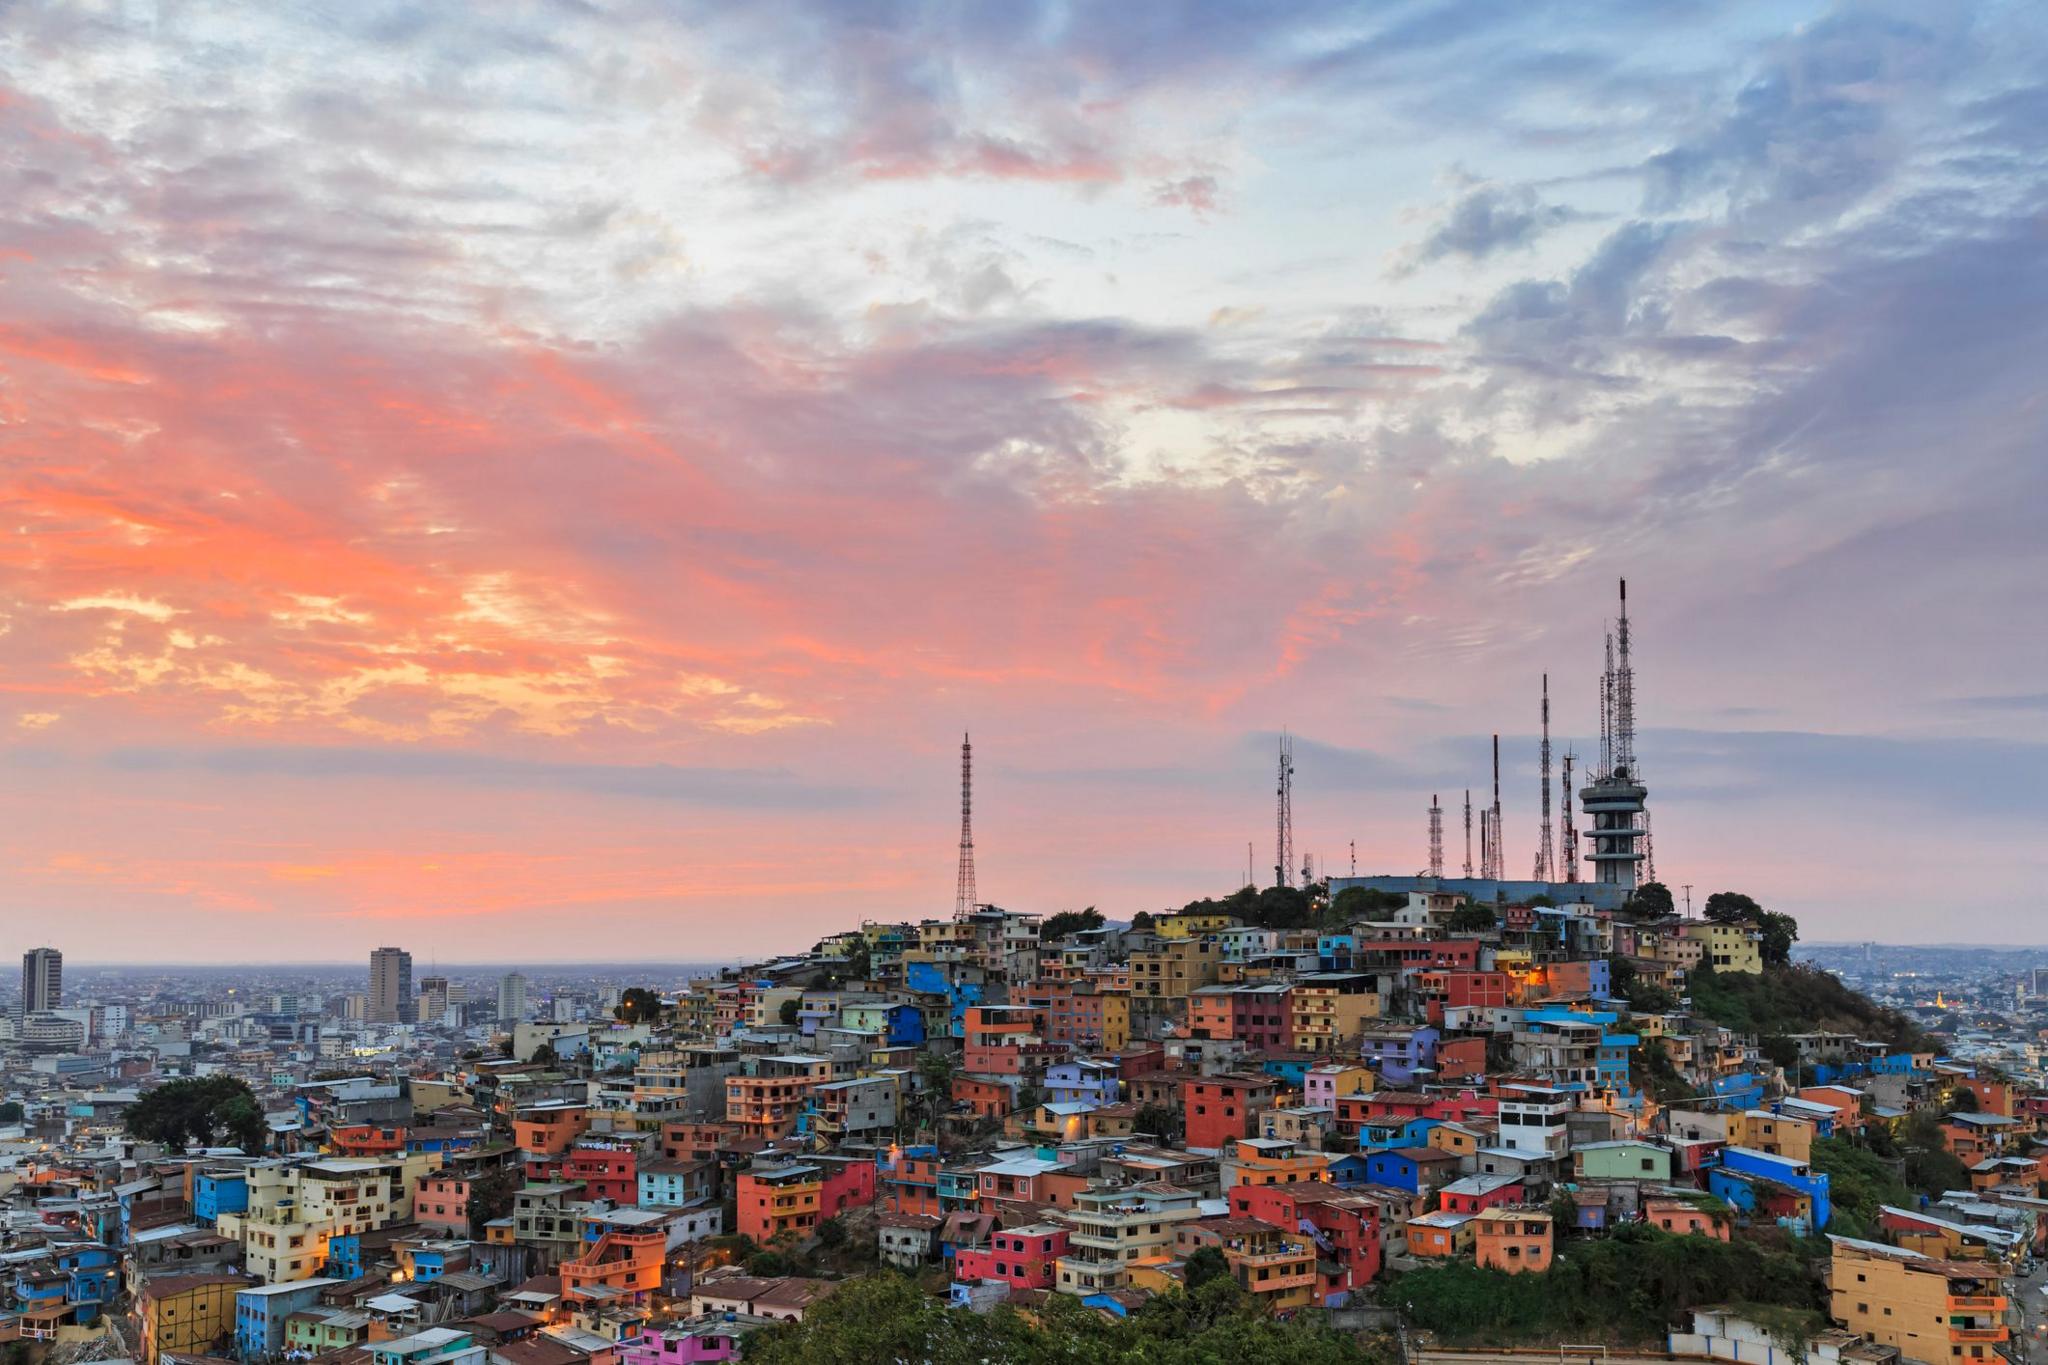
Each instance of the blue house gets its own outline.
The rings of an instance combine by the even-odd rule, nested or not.
[[[1362,1151],[1332,1158],[1326,1169],[1332,1183],[1342,1188],[1369,1183],[1368,1156]]]
[[[965,974],[955,965],[926,962],[912,962],[905,965],[905,987],[915,992],[945,996],[948,1003],[949,1033],[956,1037],[964,1035],[964,1013],[967,1008],[982,1002],[984,991],[981,981],[964,979]]]
[[[209,1226],[214,1225],[221,1214],[247,1213],[249,1197],[247,1175],[241,1170],[202,1171],[194,1179],[193,1208],[195,1220]]]
[[[343,1282],[335,1279],[316,1278],[247,1288],[236,1293],[235,1332],[237,1352],[242,1359],[251,1360],[282,1354],[287,1320],[294,1313],[304,1311],[316,1305],[322,1289]]]
[[[912,1004],[896,1004],[886,1008],[886,1038],[888,1047],[919,1046],[926,1041],[926,1031],[923,1012]]]
[[[1319,972],[1341,972],[1353,970],[1357,960],[1357,938],[1350,934],[1327,934],[1319,936],[1317,952]]]
[[[1725,1109],[1743,1110],[1760,1107],[1764,1096],[1763,1080],[1754,1073],[1737,1073],[1730,1076],[1715,1078],[1711,1088],[1718,1106]]]
[[[72,1319],[82,1326],[96,1322],[103,1307],[114,1300],[120,1291],[116,1253],[102,1243],[67,1245],[47,1260],[18,1266],[13,1276],[13,1293],[22,1311],[68,1307],[74,1310]]]
[[[1743,1147],[1724,1147],[1718,1164],[1708,1170],[1710,1192],[1735,1208],[1751,1214],[1761,1213],[1782,1223],[1804,1226],[1816,1231],[1825,1228],[1832,1219],[1828,1175],[1815,1172],[1804,1162]],[[1802,1202],[1807,1206],[1805,1214],[1798,1210]]]
[[[1426,1169],[1445,1163],[1454,1169],[1458,1160],[1453,1154],[1435,1149],[1410,1147],[1365,1153],[1367,1183],[1380,1184],[1418,1194],[1424,1187]]]
[[[1085,1102],[1101,1105],[1116,1104],[1121,1097],[1122,1081],[1119,1068],[1115,1063],[1081,1059],[1057,1064],[1046,1069],[1044,1085],[1050,1099],[1056,1102]]]
[[[1274,1076],[1284,1081],[1289,1088],[1298,1090],[1303,1087],[1307,1070],[1324,1059],[1301,1056],[1288,1057],[1271,1057],[1264,1061],[1261,1067],[1262,1073]]]
[[[1359,1141],[1361,1151],[1368,1152],[1401,1148],[1413,1148],[1427,1146],[1429,1131],[1441,1123],[1438,1119],[1417,1116],[1405,1119],[1389,1119],[1366,1123],[1361,1126]]]
[[[1414,1028],[1390,1028],[1368,1029],[1362,1037],[1361,1057],[1378,1070],[1384,1086],[1398,1088],[1408,1085],[1420,1070],[1434,1068],[1440,1032],[1434,1027],[1423,1026]]]

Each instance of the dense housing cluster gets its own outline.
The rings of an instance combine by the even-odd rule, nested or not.
[[[72,1358],[301,1360],[360,1365],[667,1365],[738,1358],[751,1331],[802,1318],[853,1275],[901,1270],[959,1312],[1041,1311],[1055,1294],[1119,1318],[1217,1275],[1276,1317],[1365,1308],[1448,1267],[1544,1277],[1580,1246],[1629,1233],[1718,1242],[1830,1235],[1828,1347],[1935,1362],[1989,1358],[2011,1335],[2003,1278],[2041,1243],[2043,1097],[1934,1051],[1902,1018],[1888,1038],[1819,1029],[1747,1035],[1714,1021],[1693,1002],[1817,975],[1785,966],[1762,912],[1688,920],[1646,895],[1597,904],[1560,882],[1520,902],[1473,882],[1360,881],[1272,898],[1250,894],[1116,925],[1089,911],[1044,918],[980,906],[945,920],[861,924],[796,955],[681,981],[609,990],[596,1009],[537,999],[520,973],[498,981],[494,1001],[380,948],[361,994],[303,1011],[298,1000],[65,1005],[59,954],[29,953],[10,1033],[0,1172],[6,1215],[0,1336]],[[1828,1168],[1917,1124],[1938,1135],[1956,1187],[1839,1208]],[[1725,1309],[1680,1324],[1671,1349],[1713,1355],[1761,1329]]]

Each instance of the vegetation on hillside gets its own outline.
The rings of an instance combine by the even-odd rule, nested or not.
[[[1826,1243],[1819,1239],[1747,1237],[1729,1243],[1698,1236],[1676,1236],[1637,1223],[1619,1227],[1603,1239],[1563,1242],[1548,1272],[1512,1274],[1482,1269],[1468,1262],[1448,1262],[1399,1275],[1381,1296],[1382,1302],[1400,1309],[1412,1325],[1431,1331],[1447,1343],[1491,1343],[1600,1339],[1626,1343],[1658,1342],[1697,1307],[1737,1303],[1816,1313],[1825,1303],[1819,1267],[1826,1262]]]
[[[835,1294],[807,1312],[805,1320],[749,1335],[744,1351],[749,1365],[867,1365],[880,1361],[915,1361],[938,1365],[981,1365],[992,1360],[1028,1365],[1086,1365],[1105,1360],[1139,1360],[1156,1365],[1370,1365],[1390,1360],[1390,1353],[1311,1323],[1279,1322],[1268,1315],[1228,1276],[1211,1278],[1191,1293],[1154,1297],[1124,1320],[1107,1318],[1069,1295],[1054,1294],[1030,1318],[1005,1305],[985,1314],[951,1308],[924,1293],[908,1277],[885,1273],[846,1281]]]
[[[1688,990],[1694,1012],[1741,1033],[1753,1033],[1764,1039],[1805,1032],[1839,1030],[1865,1039],[1882,1040],[1899,1051],[1924,1050],[1930,1045],[1916,1023],[1899,1011],[1879,1006],[1825,970],[1808,964],[1770,966],[1761,974],[1717,972],[1704,966],[1689,973]]]

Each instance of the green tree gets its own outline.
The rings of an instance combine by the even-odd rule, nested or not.
[[[1704,918],[1717,923],[1753,923],[1764,913],[1759,903],[1745,893],[1725,892],[1715,892],[1707,898],[1703,908]]]
[[[621,1022],[629,1025],[658,1022],[664,1010],[663,1001],[658,993],[650,988],[632,987],[624,991],[619,1002],[614,1008],[614,1015]]]
[[[927,1050],[917,1054],[916,1069],[921,1085],[919,1097],[924,1120],[935,1134],[939,1131],[941,1119],[950,1109],[952,1102],[951,1088],[956,1069],[955,1059],[950,1054]]]
[[[548,1069],[558,1067],[561,1059],[551,1043],[544,1042],[537,1048],[529,1059],[530,1064],[543,1069]]]
[[[1102,928],[1105,922],[1104,917],[1091,906],[1079,911],[1063,911],[1050,916],[1040,923],[1039,934],[1042,941],[1061,939],[1082,931]]]
[[[843,1218],[835,1216],[821,1221],[817,1227],[817,1235],[821,1246],[829,1251],[846,1245],[849,1235]]]
[[[1168,1107],[1148,1104],[1140,1107],[1133,1120],[1134,1132],[1171,1140],[1177,1135],[1178,1127],[1174,1111]]]
[[[247,1083],[237,1078],[220,1075],[173,1080],[150,1091],[124,1113],[127,1133],[143,1140],[159,1142],[181,1153],[190,1145],[211,1146],[224,1136],[248,1155],[262,1154],[266,1147],[267,1127],[262,1111]]]
[[[1333,923],[1341,924],[1361,920],[1378,923],[1389,922],[1397,912],[1406,906],[1407,898],[1404,894],[1353,885],[1338,893],[1330,904],[1328,918]]]
[[[25,1117],[25,1109],[19,1102],[11,1101],[0,1102],[0,1124],[11,1124],[20,1123]]]
[[[1622,914],[1635,919],[1660,919],[1675,914],[1675,903],[1671,892],[1667,886],[1660,882],[1650,881],[1642,884],[1633,890],[1627,898],[1622,908]]]
[[[778,1010],[778,1016],[781,1023],[785,1026],[794,1026],[798,1023],[801,1013],[801,1002],[798,998],[793,997],[782,1000]]]
[[[1140,911],[1133,916],[1129,926],[1132,931],[1138,933],[1152,932],[1155,926],[1155,917],[1148,912]]]
[[[1469,900],[1454,909],[1446,920],[1446,931],[1453,933],[1466,933],[1483,932],[1493,929],[1498,924],[1498,916],[1494,906],[1482,902]]]
[[[468,1215],[470,1235],[474,1240],[483,1241],[488,1235],[487,1225],[494,1220],[505,1217],[512,1212],[520,1179],[513,1168],[500,1166],[483,1172],[472,1178],[469,1185]]]
[[[1790,915],[1767,911],[1761,913],[1756,922],[1760,935],[1760,952],[1765,965],[1780,966],[1789,964],[1792,946],[1799,938],[1797,921]]]
[[[1231,1279],[1231,1270],[1227,1259],[1219,1248],[1205,1245],[1190,1254],[1184,1264],[1183,1273],[1183,1282],[1190,1295],[1214,1279]]]

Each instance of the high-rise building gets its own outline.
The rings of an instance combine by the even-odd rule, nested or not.
[[[510,972],[502,979],[498,991],[497,1014],[501,1024],[509,1025],[525,1021],[527,1014],[527,979],[519,972]]]
[[[44,947],[30,950],[23,955],[21,990],[21,1011],[24,1015],[52,1010],[58,1007],[62,999],[62,953],[54,948]]]
[[[380,947],[373,951],[370,959],[368,996],[365,1017],[368,1022],[378,1023],[412,1022],[413,1009],[412,958],[410,953],[395,947]]]
[[[416,1023],[438,1023],[446,1012],[450,1001],[450,988],[448,980],[443,975],[421,977],[417,1004]]]

